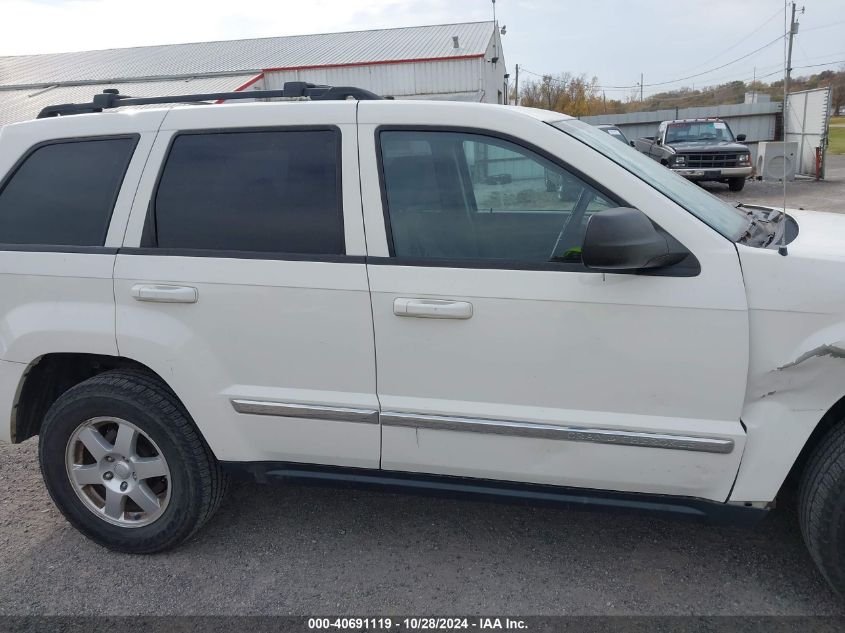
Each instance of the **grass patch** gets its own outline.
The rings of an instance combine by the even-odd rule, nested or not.
[[[829,140],[828,151],[833,154],[845,154],[845,127],[835,127],[831,126],[829,129]],[[832,124],[839,118],[845,125],[845,117],[838,117],[831,120]]]

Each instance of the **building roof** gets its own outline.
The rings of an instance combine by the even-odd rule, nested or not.
[[[118,89],[121,93],[137,97],[152,97],[164,95],[197,94],[232,91],[254,76],[252,75],[233,75],[222,77],[204,77],[188,79],[161,80],[126,83],[115,83],[60,86],[43,89],[24,88],[13,90],[0,90],[0,126],[33,118],[45,107],[57,104],[90,102],[93,96],[107,88]]]
[[[0,57],[0,91],[74,84],[113,83],[215,75],[219,76],[254,73],[271,68],[305,68],[482,56],[485,52],[493,34],[493,21],[322,34],[194,43],[50,54]],[[458,48],[452,40],[456,35],[458,39]]]

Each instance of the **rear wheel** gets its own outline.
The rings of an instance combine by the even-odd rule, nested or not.
[[[805,466],[800,485],[798,503],[799,517],[803,536],[811,556],[830,584],[841,595],[845,596],[845,419],[826,435],[812,453]]]
[[[225,480],[216,460],[174,394],[154,377],[138,372],[117,370],[98,375],[72,388],[60,397],[49,410],[40,433],[39,455],[42,473],[51,497],[68,521],[89,538],[109,548],[130,553],[152,553],[174,547],[194,534],[211,516],[221,500],[225,487]]]
[[[743,190],[745,183],[745,177],[740,177],[738,178],[732,178],[728,179],[729,190],[737,192]]]

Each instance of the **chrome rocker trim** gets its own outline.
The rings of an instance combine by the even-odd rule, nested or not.
[[[733,452],[734,444],[733,439],[690,436],[593,428],[584,428],[499,420],[482,419],[389,412],[385,412],[380,415],[382,425],[387,426],[463,432],[481,433],[529,438],[611,444],[640,447],[727,454]]]
[[[241,399],[232,399],[231,403],[237,413],[264,415],[333,421],[373,424],[379,424],[379,416],[377,411],[369,409],[336,407],[317,405],[296,404],[270,401],[264,401]]]
[[[512,421],[391,412],[378,413],[376,410],[241,399],[231,399],[232,406],[238,413],[357,423],[378,424],[385,426],[459,432],[467,432],[527,438],[582,442],[725,454],[731,453],[734,448],[734,439],[606,429],[574,427]]]

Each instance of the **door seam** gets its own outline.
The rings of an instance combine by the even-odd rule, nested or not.
[[[370,320],[372,332],[375,393],[379,424],[378,468],[382,470],[383,448],[383,427],[381,423],[381,417],[382,407],[379,394],[378,343],[377,344],[372,290],[369,273],[369,265],[365,260],[364,266],[367,283],[367,290],[370,308]],[[364,209],[363,186],[361,175],[361,162],[359,116],[360,101],[356,101],[355,114],[355,120],[357,167],[362,226],[365,240],[364,244],[365,258],[369,256],[369,244],[368,240],[366,214]]]

